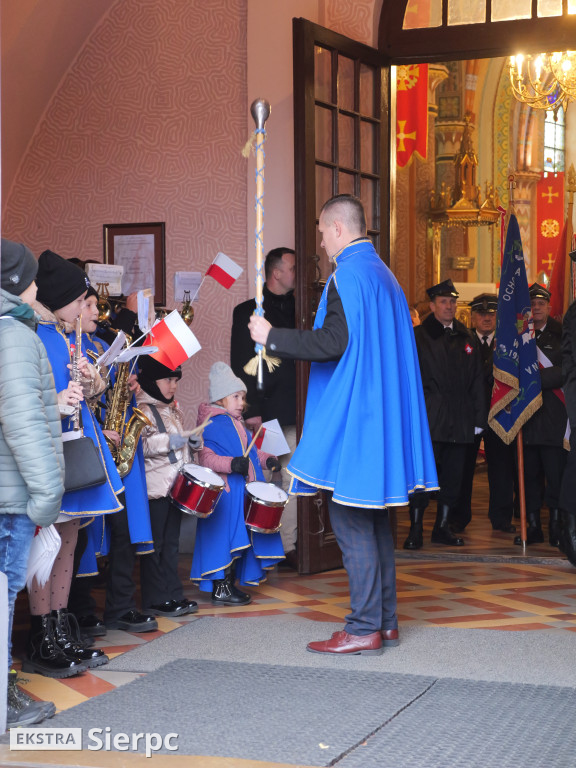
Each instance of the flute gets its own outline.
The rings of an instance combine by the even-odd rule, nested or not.
[[[71,381],[80,382],[81,378],[81,374],[79,366],[79,361],[82,354],[81,344],[82,326],[81,315],[79,314],[76,320],[75,327],[75,344],[73,345],[72,356],[72,362]],[[80,427],[80,412],[81,404],[79,400],[75,407],[73,418],[73,429],[77,431]]]

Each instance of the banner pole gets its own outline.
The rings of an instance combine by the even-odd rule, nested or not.
[[[523,554],[526,554],[527,536],[526,505],[524,478],[524,461],[523,444],[522,427],[517,433],[517,448],[518,470],[519,497],[520,517],[520,534],[522,542]]]

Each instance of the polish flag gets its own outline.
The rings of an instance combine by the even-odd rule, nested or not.
[[[174,370],[201,349],[201,346],[193,333],[183,320],[177,310],[173,310],[170,314],[151,328],[145,343],[158,347],[158,351],[150,356],[170,369]]]
[[[212,276],[218,282],[228,290],[243,272],[243,269],[231,259],[223,253],[219,252],[207,271],[205,276]]]

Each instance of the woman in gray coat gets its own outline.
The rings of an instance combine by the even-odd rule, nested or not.
[[[35,280],[38,264],[32,253],[23,245],[2,239],[1,248],[0,333],[0,512],[0,570],[6,574],[8,582],[8,661],[11,666],[11,635],[14,607],[17,594],[25,585],[28,557],[36,526],[49,526],[57,519],[64,490],[64,466],[61,433],[61,423],[52,372],[45,348],[35,332],[36,324],[34,313],[29,304],[36,296]],[[54,713],[54,705],[48,702],[32,702],[16,685],[16,673],[9,670],[7,723],[9,727],[37,723]]]

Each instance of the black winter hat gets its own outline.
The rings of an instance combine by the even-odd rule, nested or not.
[[[81,268],[50,250],[46,250],[39,256],[37,280],[38,289],[37,300],[53,311],[57,310],[71,303],[84,293],[90,286],[90,281]]]
[[[138,381],[143,390],[153,398],[169,404],[173,401],[173,397],[168,399],[163,396],[156,383],[159,379],[172,378],[182,379],[182,370],[178,366],[174,371],[165,366],[149,355],[141,355],[138,360],[139,371],[138,376]]]
[[[0,261],[1,271],[1,288],[11,294],[18,296],[25,291],[34,280],[38,271],[38,262],[32,253],[25,245],[2,238],[1,243]]]

